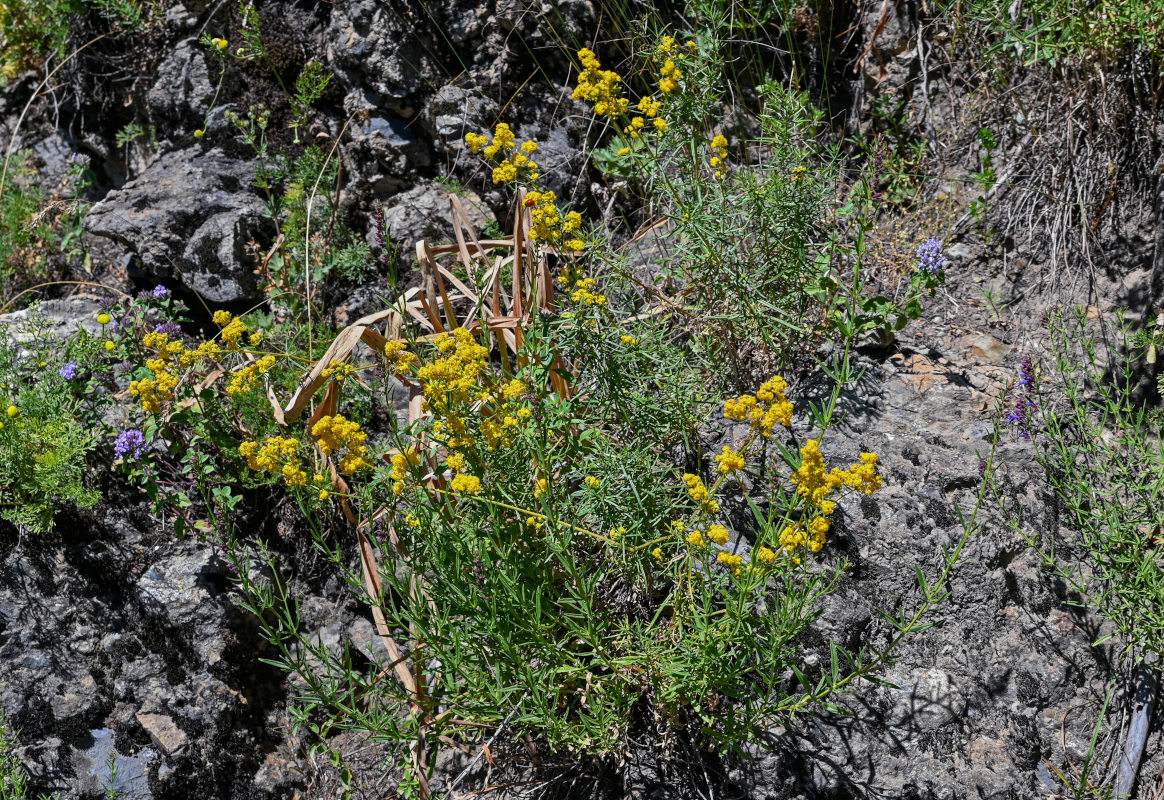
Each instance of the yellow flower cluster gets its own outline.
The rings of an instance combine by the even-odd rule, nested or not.
[[[246,458],[250,469],[257,471],[269,471],[281,475],[288,486],[306,486],[306,475],[299,462],[299,442],[296,438],[269,437],[261,447],[254,441],[244,441],[239,447],[239,454]]]
[[[682,77],[683,73],[676,67],[674,58],[683,59],[683,54],[676,49],[674,37],[663,36],[652,59],[656,64],[662,59],[663,64],[659,71],[660,75],[659,88],[664,94],[668,94],[678,88],[678,82]],[[688,42],[689,47],[693,47],[694,43]]]
[[[620,338],[621,343],[625,346],[630,347],[635,347],[640,344],[640,340],[635,336],[627,334],[623,334]]]
[[[724,411],[725,417],[732,420],[749,422],[753,430],[758,432],[765,438],[770,437],[776,425],[790,427],[793,405],[785,397],[787,385],[783,378],[776,376],[765,382],[754,396],[747,394],[725,400]]]
[[[734,451],[730,446],[725,445],[722,449],[722,453],[714,458],[719,466],[718,468],[720,473],[727,475],[744,469],[746,461],[743,455]]]
[[[682,476],[683,482],[687,485],[689,496],[699,504],[701,509],[710,513],[715,513],[719,511],[719,506],[718,501],[711,497],[707,487],[699,476],[691,473],[687,473]]]
[[[732,554],[721,551],[717,557],[717,561],[729,569],[735,578],[739,576],[739,569],[742,563],[742,556],[737,554]]]
[[[799,548],[808,548],[811,552],[816,553],[823,549],[825,542],[825,536],[830,526],[828,519],[822,516],[816,516],[808,523],[807,530],[799,523],[787,526],[781,531],[779,544],[781,551],[793,556]],[[798,558],[795,563],[799,563]]]
[[[536,498],[542,497],[546,495],[548,491],[548,481],[544,478],[538,479],[535,487],[534,496]]]
[[[606,305],[607,299],[605,295],[594,290],[596,286],[596,282],[593,278],[585,277],[579,279],[574,285],[571,297],[572,302],[584,305],[603,307]]]
[[[792,177],[791,179],[793,183],[797,182],[803,178],[807,171],[807,168],[803,166],[798,166],[792,169]]]
[[[393,486],[393,493],[398,496],[402,494],[406,487],[406,481],[410,469],[420,464],[420,455],[411,447],[405,450],[395,453],[391,458]]]
[[[488,161],[495,162],[492,178],[495,184],[502,184],[515,181],[523,176],[530,181],[535,181],[539,178],[538,165],[528,157],[538,149],[537,142],[526,141],[518,149],[515,143],[515,135],[506,123],[497,123],[491,144],[486,136],[474,133],[467,134],[464,140],[472,153],[481,152]]]
[[[472,439],[468,436],[464,416],[468,407],[479,395],[478,379],[487,365],[488,349],[478,344],[472,333],[459,327],[451,333],[443,332],[433,341],[441,357],[420,367],[417,371],[424,395],[423,410],[432,412],[437,421],[433,431],[439,434],[447,429],[449,436],[446,444],[451,447],[472,443]]]
[[[223,350],[216,340],[210,340],[200,344],[195,350],[186,350],[176,356],[181,367],[188,367],[203,360],[212,361],[219,359],[223,354]]]
[[[384,350],[392,370],[396,375],[401,376],[407,374],[418,360],[416,355],[407,351],[407,343],[400,340],[394,340],[386,343]]]
[[[246,394],[258,383],[259,377],[266,374],[273,366],[276,360],[275,356],[267,355],[234,372],[226,388],[226,392],[231,395]]]
[[[524,382],[518,379],[514,379],[507,382],[502,389],[502,396],[507,400],[517,400],[526,392],[527,386]]]
[[[329,456],[346,448],[347,451],[339,461],[339,468],[342,473],[349,474],[370,465],[366,458],[366,434],[360,430],[360,425],[337,414],[333,416],[324,416],[312,427],[311,432],[324,456]]]
[[[729,540],[729,532],[727,528],[720,524],[714,524],[709,527],[706,535],[709,540],[714,543],[721,546],[725,545]]]
[[[131,381],[129,387],[130,394],[139,399],[144,410],[151,413],[157,414],[161,412],[162,404],[174,400],[173,392],[178,383],[178,377],[167,371],[161,370],[154,373],[154,378]]]
[[[554,244],[560,243],[564,249],[575,251],[583,249],[585,243],[576,236],[569,236],[581,226],[582,218],[580,212],[570,211],[563,217],[556,205],[556,194],[552,191],[535,191],[528,191],[524,200],[524,206],[530,209],[532,224],[529,233],[529,239],[547,241]]]
[[[713,154],[709,160],[709,164],[715,171],[715,177],[718,179],[724,177],[721,169],[728,155],[727,144],[727,139],[722,134],[714,136],[709,146]]]
[[[876,473],[877,455],[872,453],[861,453],[860,462],[847,469],[834,468],[827,473],[817,440],[809,440],[801,450],[802,464],[792,475],[791,479],[797,486],[797,493],[827,516],[835,510],[835,503],[828,499],[835,491],[843,486],[855,489],[869,495],[881,487],[882,477]]]
[[[456,493],[478,494],[482,488],[481,482],[479,478],[475,476],[466,474],[458,474],[452,481],[450,485],[451,490]]]
[[[247,333],[248,329],[241,319],[232,317],[230,313],[224,310],[218,310],[213,316],[213,322],[223,328],[220,334],[221,339],[226,343],[226,351],[235,352],[239,349],[239,343],[242,337]]]
[[[156,414],[161,412],[163,404],[173,400],[179,380],[173,370],[182,363],[185,353],[184,346],[181,341],[171,340],[167,333],[154,331],[146,333],[142,339],[142,346],[154,351],[154,357],[146,359],[145,366],[154,374],[152,378],[131,381],[129,387],[131,395],[138,398],[144,410]]]
[[[625,116],[629,106],[629,101],[621,96],[621,76],[611,70],[602,70],[598,58],[590,49],[582,48],[577,54],[582,66],[577,87],[571,97],[576,101],[584,100],[593,103],[596,114],[614,119]]]
[[[321,375],[324,379],[333,378],[337,383],[342,383],[349,377],[356,373],[356,368],[345,362],[337,362],[333,361],[329,367],[322,370]]]

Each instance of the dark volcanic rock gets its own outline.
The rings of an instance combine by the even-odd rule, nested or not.
[[[212,304],[234,304],[259,299],[243,247],[263,229],[261,198],[250,189],[256,164],[229,158],[216,149],[204,153],[200,147],[161,156],[145,172],[95,205],[84,221],[89,232],[118,241],[139,256],[147,279],[180,282]]]
[[[146,96],[146,104],[152,119],[168,134],[190,133],[199,126],[202,115],[214,97],[214,87],[206,61],[205,53],[194,37],[178,44],[158,69],[156,80]]]

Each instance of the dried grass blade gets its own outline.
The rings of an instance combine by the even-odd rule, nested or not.
[[[424,240],[420,240],[415,244],[416,256],[420,269],[422,280],[422,291],[429,296],[434,296],[436,293],[432,267],[430,253]]]
[[[513,265],[511,282],[512,308],[512,314],[519,316],[523,315],[523,259],[522,255],[523,245],[523,228],[524,216],[523,211],[524,191],[519,195],[515,217],[514,228]]]
[[[323,399],[308,420],[306,429],[310,432],[318,421],[326,416],[334,416],[338,410],[339,384],[336,382],[332,382],[328,386]]]
[[[431,327],[438,333],[446,331],[440,318],[438,310],[432,305],[427,294],[423,291],[418,292],[418,298],[423,308],[431,323]]]
[[[322,372],[334,362],[345,362],[359,343],[364,329],[364,325],[354,324],[340,332],[324,354],[316,363],[297,389],[284,409],[284,417],[289,424],[298,420],[304,409],[318,390],[328,380],[322,376]]]
[[[451,214],[453,218],[453,227],[460,258],[470,274],[473,260],[470,254],[463,235],[463,229],[471,230],[464,208],[457,196],[453,193],[450,197]]]
[[[361,560],[361,566],[365,588],[372,600],[371,607],[377,632],[388,653],[390,659],[395,665],[394,671],[408,694],[414,698],[419,696],[417,683],[405,664],[399,649],[389,629],[381,607],[383,600],[383,589],[379,576],[378,565],[371,544],[362,528],[357,527],[357,537]]]
[[[433,258],[426,240],[421,240],[418,244],[418,251],[423,249],[426,254],[428,268],[431,272],[436,288],[448,322],[448,326],[454,328],[459,327],[459,323],[446,289],[441,269]]]

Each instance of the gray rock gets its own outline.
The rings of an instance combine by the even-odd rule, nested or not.
[[[388,5],[370,0],[353,0],[336,6],[324,38],[327,43],[326,64],[347,90],[357,90],[382,111],[386,109],[400,117],[411,117],[419,106],[418,88],[443,83],[443,71],[414,29],[415,23],[410,15],[398,13]]]
[[[41,335],[63,342],[80,328],[95,336],[102,330],[97,318],[100,308],[98,298],[86,295],[81,295],[68,298],[44,301],[11,313],[0,315],[0,329],[15,343],[26,343]]]
[[[194,124],[206,111],[214,96],[214,86],[207,67],[205,53],[193,37],[178,44],[158,68],[155,82],[146,95],[146,106],[155,124],[161,124],[164,130],[172,131],[177,128],[185,133],[191,132],[186,128],[202,126]]]
[[[499,110],[495,101],[472,89],[455,84],[447,84],[439,89],[425,108],[425,119],[439,138],[440,146],[447,152],[458,152],[465,149],[464,140],[465,133],[486,131]]]
[[[186,747],[188,740],[185,733],[177,726],[172,718],[163,714],[155,714],[137,713],[136,719],[157,747],[168,756],[179,754]]]
[[[149,779],[158,756],[151,748],[144,748],[135,755],[125,756],[117,750],[115,732],[107,728],[89,731],[92,743],[87,749],[73,751],[72,763],[80,780],[82,791],[92,795],[102,794],[112,791],[119,800],[152,800],[153,795],[149,787]]]
[[[87,231],[117,241],[139,255],[146,277],[182,283],[211,303],[224,304],[253,301],[259,298],[244,252],[245,243],[258,236],[264,226],[261,199],[250,189],[255,164],[229,158],[217,149],[204,152],[197,148],[163,155],[142,174],[94,206],[85,221]]]
[[[885,677],[899,689],[886,689],[891,695],[891,706],[886,719],[888,724],[909,734],[932,731],[954,723],[963,717],[966,709],[966,701],[958,689],[954,676],[949,672],[936,668],[914,670],[905,674],[891,673]]]
[[[422,142],[404,119],[394,116],[379,116],[375,110],[364,107],[364,99],[362,95],[358,98],[345,103],[350,113],[356,109],[370,111],[361,121],[354,120],[348,129],[348,143],[344,150],[345,157],[351,163],[353,172],[358,175],[360,186],[378,194],[386,194],[400,191],[417,180],[418,171],[431,164],[427,144]]]
[[[448,243],[454,239],[451,217],[450,191],[430,183],[419,185],[402,194],[394,196],[385,208],[385,219],[392,245],[399,248],[400,256],[405,259],[412,259],[416,242],[423,238],[430,244]],[[477,195],[466,191],[460,194],[461,203],[478,235],[493,217]]]

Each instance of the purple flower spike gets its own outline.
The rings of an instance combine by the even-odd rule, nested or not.
[[[119,435],[115,442],[115,455],[120,458],[126,458],[139,459],[144,451],[145,445],[145,439],[143,433],[137,430],[127,430]]]
[[[77,377],[79,370],[79,365],[75,362],[70,361],[60,368],[59,373],[65,380],[73,380]]]
[[[1020,368],[1020,377],[1017,385],[1024,388],[1028,394],[1035,392],[1035,378],[1032,358],[1029,355],[1024,358]]]
[[[169,290],[163,285],[158,285],[151,293],[152,298],[158,300],[165,299],[169,294]]]
[[[179,336],[181,333],[181,328],[176,322],[168,322],[156,325],[155,332],[164,333],[173,338]]]
[[[932,274],[940,274],[948,260],[941,254],[941,244],[940,240],[930,237],[918,248],[917,255],[919,259],[918,269]]]

